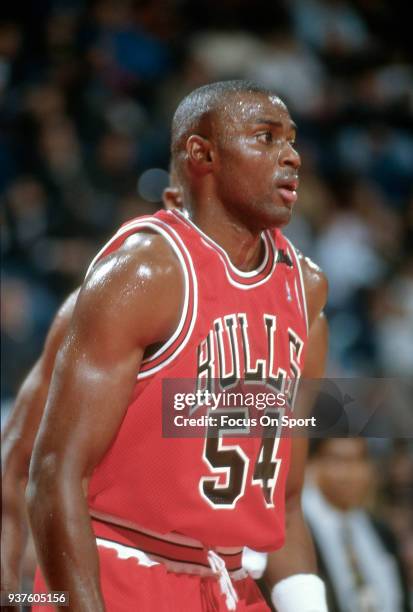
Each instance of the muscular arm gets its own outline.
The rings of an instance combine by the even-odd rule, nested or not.
[[[123,419],[136,379],[145,347],[164,340],[172,333],[178,324],[183,290],[183,280],[177,259],[168,245],[159,236],[139,235],[121,249],[98,263],[86,281],[79,295],[68,336],[57,358],[45,414],[34,451],[27,494],[29,513],[38,556],[46,580],[51,590],[65,590],[70,592],[70,610],[96,612],[104,610],[99,578],[98,557],[82,483],[88,478],[109,447]]]
[[[313,574],[317,572],[315,556],[311,537],[304,521],[301,506],[301,494],[303,485],[308,445],[308,439],[304,437],[293,437],[292,442],[291,464],[288,476],[286,490],[286,540],[283,548],[269,555],[265,579],[269,588],[281,580],[291,575],[305,573]],[[309,321],[309,332],[307,353],[303,371],[303,378],[310,379],[323,377],[327,355],[328,337],[328,327],[323,311],[327,295],[327,282],[323,273],[309,260],[303,260],[302,265],[307,302]]]
[[[49,331],[42,354],[24,381],[16,398],[15,403],[2,434],[2,536],[1,559],[1,584],[2,590],[19,591],[21,563],[27,539],[26,508],[24,493],[28,477],[29,464],[34,441],[45,404],[52,371],[57,351],[66,333],[78,293],[77,289],[66,300],[58,312]]]

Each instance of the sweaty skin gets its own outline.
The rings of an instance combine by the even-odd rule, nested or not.
[[[3,532],[1,552],[2,590],[18,591],[20,586],[21,564],[27,540],[28,532],[24,494],[28,478],[30,459],[35,438],[44,409],[56,354],[68,330],[79,289],[76,289],[63,303],[51,325],[42,354],[25,379],[16,398],[14,406],[2,433],[2,518]],[[324,370],[327,324],[320,305],[325,298],[326,290],[325,276],[309,258],[304,258],[300,255],[302,266],[310,321],[315,321],[312,323],[304,375],[310,378],[319,378]]]
[[[99,579],[98,555],[82,485],[107,451],[123,419],[145,349],[170,337],[178,322],[183,298],[182,273],[174,253],[161,237],[148,234],[142,234],[99,262],[89,275],[80,292],[66,339],[57,357],[46,410],[33,453],[27,497],[30,518],[41,566],[50,589],[71,591],[71,610],[97,612],[105,610]],[[261,229],[284,225],[290,218],[293,198],[286,198],[283,189],[295,190],[300,159],[293,147],[294,129],[287,110],[280,100],[264,94],[246,93],[233,96],[232,102],[207,122],[203,135],[195,134],[186,139],[183,166],[185,206],[199,228],[224,248],[233,264],[244,271],[254,269],[261,258]],[[302,517],[299,501],[303,479],[307,445],[304,439],[295,439],[293,446],[292,464],[287,484],[287,540],[283,549],[271,555],[267,576],[271,584],[289,575],[316,571],[313,547]],[[304,375],[321,376],[327,345],[326,323],[321,313],[326,297],[326,283],[323,275],[304,262],[303,268],[309,307],[310,338]],[[242,102],[237,112],[234,102]]]
[[[245,95],[240,104],[236,101],[225,106],[224,112],[211,118],[210,124],[203,129],[206,136],[193,135],[188,139],[186,157],[182,164],[195,175],[190,185],[183,180],[185,206],[190,209],[194,222],[200,227],[229,253],[233,253],[233,263],[241,270],[251,269],[260,259],[260,231],[268,227],[282,227],[290,221],[294,202],[286,201],[283,186],[288,185],[294,192],[298,186],[298,174],[301,163],[300,158],[294,147],[296,129],[284,104],[276,97],[250,93]],[[217,166],[219,174],[216,179],[209,171],[211,164]],[[213,205],[193,206],[199,199],[213,202]]]
[[[146,347],[164,341],[177,327],[183,299],[183,279],[180,266],[172,249],[161,237],[143,233],[97,264],[80,291],[67,338],[57,357],[45,414],[34,449],[26,497],[39,560],[51,590],[68,590],[71,595],[70,610],[104,611],[99,578],[98,557],[82,483],[87,479],[110,445],[124,417]]]
[[[21,567],[29,531],[26,512],[25,493],[29,472],[29,465],[35,439],[44,410],[52,373],[57,352],[68,331],[74,308],[80,288],[76,288],[64,302],[52,322],[42,353],[22,384],[2,433],[1,443],[2,457],[2,535],[1,558],[1,590],[18,592],[21,580]],[[163,202],[166,209],[182,208],[182,198],[180,189],[176,187],[167,187],[163,193]]]

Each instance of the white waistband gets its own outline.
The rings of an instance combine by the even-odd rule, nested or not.
[[[226,605],[228,610],[236,610],[238,597],[231,580],[244,578],[247,574],[242,570],[237,571],[230,577],[223,559],[215,552],[211,550],[208,553],[209,568],[162,559],[162,564],[166,567],[168,571],[174,571],[180,573],[186,573],[202,575],[215,576],[219,582],[221,590],[226,599]],[[110,549],[115,550],[119,559],[124,559],[135,558],[139,565],[147,567],[161,565],[160,563],[152,559],[144,552],[129,546],[101,538],[97,536],[96,541],[98,546]]]
[[[123,520],[117,517],[116,518],[97,511],[93,509],[90,509],[90,516],[99,520],[106,521],[109,525],[114,527],[119,526],[127,529],[131,529],[166,542],[189,546],[189,547],[202,549],[204,548],[203,544],[199,541],[181,534],[171,532],[166,534],[153,531],[131,522]],[[214,548],[218,554],[230,555],[240,553],[244,550],[242,546],[223,547],[219,546]]]
[[[158,562],[155,555],[150,555],[138,549],[100,537],[96,537],[97,546],[115,550],[119,559],[126,559],[133,558],[137,560],[138,564],[147,567],[157,566],[161,565],[165,566],[167,570],[177,573],[183,573],[194,574],[203,577],[214,576],[217,572],[217,567],[206,567],[194,564],[168,560],[160,557]],[[230,573],[231,580],[239,580],[244,578],[248,575],[244,568]],[[219,557],[224,565],[224,561]],[[221,563],[219,568],[222,569]]]
[[[124,559],[133,558],[137,559],[139,565],[150,567],[150,566],[159,565],[159,563],[151,559],[146,553],[142,551],[129,546],[101,538],[97,537],[96,540],[98,546],[103,547],[110,549],[115,550],[119,559]]]

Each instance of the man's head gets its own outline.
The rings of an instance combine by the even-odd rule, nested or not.
[[[174,116],[172,130],[172,159],[185,195],[185,199],[198,206],[200,198],[218,203],[234,218],[253,230],[260,230],[266,227],[279,226],[288,223],[296,196],[300,159],[294,148],[295,128],[285,104],[273,93],[247,81],[229,81],[210,84],[195,90],[182,101]]]
[[[344,511],[363,506],[366,502],[370,489],[373,474],[366,441],[361,438],[331,438],[327,439],[313,440],[310,453],[310,463],[315,482],[326,499],[337,509]]]

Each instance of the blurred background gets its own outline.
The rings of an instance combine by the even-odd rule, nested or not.
[[[0,164],[2,279],[1,326],[2,348],[2,416],[6,413],[25,374],[38,356],[54,312],[69,291],[81,283],[90,260],[123,220],[157,210],[168,178],[170,120],[177,104],[186,93],[209,81],[248,77],[276,91],[286,102],[299,127],[297,147],[303,158],[301,185],[294,219],[286,232],[296,245],[323,268],[330,282],[328,313],[331,335],[328,375],[338,377],[411,377],[413,373],[413,83],[410,20],[404,14],[402,0],[183,0],[32,0],[3,6],[0,30]],[[369,451],[381,473],[372,505],[396,531],[413,589],[412,444],[383,439],[369,442]]]

